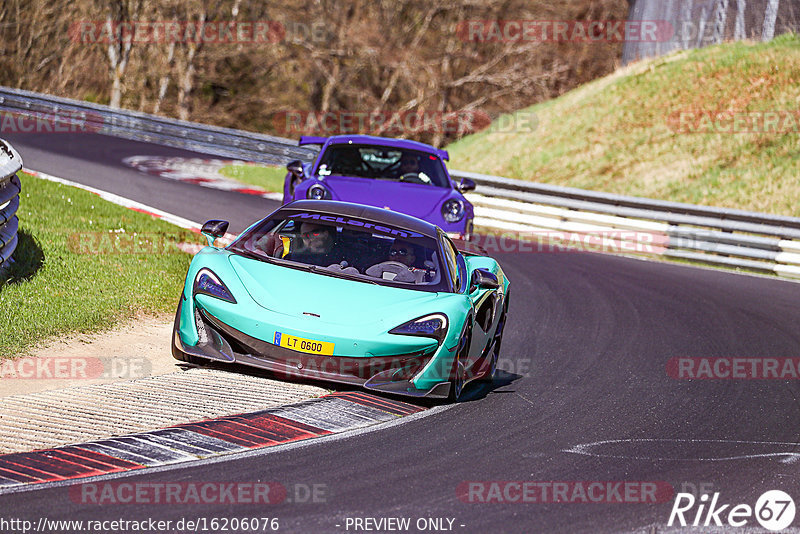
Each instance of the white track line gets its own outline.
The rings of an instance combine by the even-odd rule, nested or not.
[[[22,171],[33,176],[53,182],[78,188],[92,193],[97,195],[105,200],[124,207],[149,214],[183,228],[197,231],[201,228],[202,224],[168,213],[158,209],[118,195],[48,174],[23,167]]]
[[[188,229],[194,232],[199,233],[202,227],[201,223],[195,222],[133,200],[108,192],[55,176],[23,167],[22,171],[35,177],[60,184],[78,188],[92,193],[107,201],[123,207],[147,214],[182,228]],[[235,234],[228,233],[217,242],[220,246],[225,245],[231,242],[236,238]],[[186,251],[193,254],[200,250],[205,245],[198,245],[194,248]]]

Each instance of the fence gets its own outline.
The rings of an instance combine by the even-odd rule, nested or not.
[[[468,195],[476,210],[475,224],[478,229],[525,234],[556,231],[581,236],[610,232],[640,233],[664,237],[658,253],[664,256],[800,278],[800,218],[678,203],[527,182],[454,170],[453,178],[472,178],[478,185],[475,193]],[[258,134],[178,121],[33,93],[0,88],[0,110],[73,120],[76,113],[91,113],[91,119],[100,132],[138,140],[145,140],[221,156],[272,164],[283,164],[292,159],[308,159],[315,156],[314,150],[296,146],[296,141]]]
[[[19,206],[19,196],[21,189],[21,185],[16,173],[22,168],[22,161],[20,156],[10,144],[0,140],[0,271],[4,268],[14,252],[18,242],[18,219],[16,214]]]
[[[626,42],[623,49],[623,62],[627,63],[640,59],[664,54],[681,49],[697,48],[726,41],[747,39],[769,41],[776,35],[800,30],[800,2],[796,0],[632,0],[629,19],[641,21],[667,21],[673,26],[674,33],[671,39],[658,42]]]

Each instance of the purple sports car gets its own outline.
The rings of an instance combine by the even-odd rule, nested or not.
[[[462,194],[475,188],[473,180],[465,179],[458,183],[452,180],[444,163],[449,158],[447,151],[414,141],[361,135],[340,135],[329,137],[301,137],[299,145],[322,144],[319,155],[313,163],[304,163],[298,160],[288,163],[284,189],[284,204],[299,199],[338,200],[375,206],[411,215],[437,225],[453,237],[465,239],[472,233],[473,206]]]

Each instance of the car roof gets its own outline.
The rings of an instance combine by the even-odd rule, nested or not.
[[[327,138],[317,137],[301,137],[298,145],[311,144],[320,144],[324,143],[325,147],[332,144],[346,144],[351,143],[356,144],[367,145],[386,146],[403,149],[416,150],[435,155],[444,160],[449,160],[449,153],[445,150],[439,149],[427,144],[411,140],[365,135],[336,135]]]
[[[388,226],[415,232],[437,240],[437,226],[420,219],[394,211],[355,203],[326,200],[297,200],[281,207],[273,215],[288,211],[304,211],[331,215],[353,217],[386,224]]]

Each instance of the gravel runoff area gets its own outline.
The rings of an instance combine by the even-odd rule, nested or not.
[[[315,386],[283,382],[257,376],[208,368],[193,368],[187,370],[139,379],[43,391],[0,398],[0,453],[23,452],[101,439],[208,419],[277,407],[324,395],[328,391]]]
[[[197,421],[278,407],[325,395],[327,390],[311,385],[273,380],[265,373],[240,367],[223,370],[218,367],[194,368],[174,359],[170,352],[172,318],[141,318],[99,334],[76,334],[38,346],[30,354],[14,359],[0,360],[0,454],[27,451],[95,440]]]

